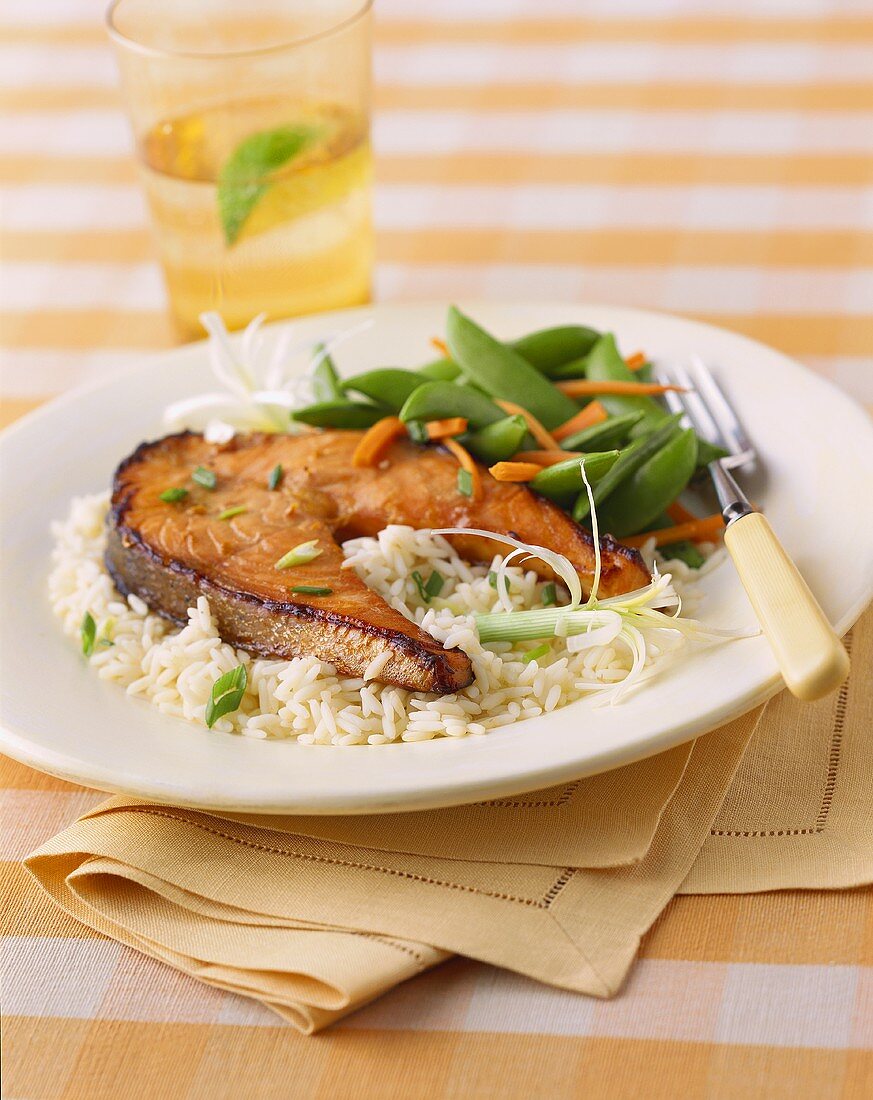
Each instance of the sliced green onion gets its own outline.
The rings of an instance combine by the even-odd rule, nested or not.
[[[202,487],[210,491],[216,489],[217,479],[215,472],[202,466],[196,467],[191,476],[193,481]]]
[[[541,594],[541,598],[543,606],[546,607],[554,606],[556,603],[556,586],[554,582],[548,582],[543,587]]]
[[[309,585],[299,585],[291,588],[292,593],[316,596],[327,596],[332,594],[333,590],[328,587]]]
[[[425,603],[430,602],[430,599],[425,582],[419,571],[415,570],[411,572],[411,577],[415,584],[421,598]]]
[[[206,725],[211,728],[218,719],[237,710],[244,696],[248,681],[247,669],[241,664],[218,678],[213,684],[210,699],[207,705],[205,716]]]
[[[529,663],[533,661],[537,661],[541,658],[547,655],[550,651],[550,645],[546,643],[526,652],[522,656],[522,661],[525,663]]]
[[[83,655],[90,657],[93,653],[95,645],[96,633],[96,624],[94,619],[90,612],[86,611],[83,617],[80,629],[81,645]]]
[[[217,518],[220,520],[228,520],[238,515],[245,514],[248,510],[245,506],[237,506],[233,507],[230,507],[220,512]]]
[[[317,548],[318,539],[314,539],[300,544],[289,551],[278,560],[273,567],[277,570],[281,570],[308,563],[321,555],[323,551]]]
[[[181,487],[173,487],[164,491],[159,495],[159,499],[165,502],[172,503],[178,502],[185,499],[189,495],[189,491],[185,488]]]
[[[498,576],[496,572],[492,570],[489,570],[487,578],[490,586],[496,590],[498,586]]]
[[[267,485],[268,489],[272,491],[277,489],[283,478],[283,468],[281,464],[277,464],[271,471],[268,478]]]
[[[428,431],[424,422],[420,420],[409,420],[406,425],[409,436],[414,442],[422,444],[427,443],[429,439]]]
[[[445,579],[435,569],[431,574],[424,586],[424,591],[431,597],[437,597],[445,585]]]
[[[472,476],[469,470],[460,467],[457,476],[457,487],[459,492],[466,497],[471,497],[473,492],[473,485]]]

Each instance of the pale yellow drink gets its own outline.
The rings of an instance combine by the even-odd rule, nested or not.
[[[226,104],[156,125],[140,143],[142,170],[173,311],[184,332],[195,336],[200,330],[198,315],[209,308],[220,311],[229,327],[241,327],[260,312],[279,317],[363,303],[369,299],[373,251],[370,204],[371,160],[365,120],[341,108],[272,101],[251,101]],[[289,125],[311,135],[299,152],[277,167],[257,166],[236,188],[243,193],[249,185],[259,191],[241,221],[237,234],[231,240],[221,216],[218,185],[237,148],[254,135],[268,135]]]
[[[370,0],[147,0],[114,0],[106,21],[115,47],[171,308],[185,336],[203,336],[198,315],[207,310],[219,311],[229,327],[240,328],[262,312],[273,318],[361,304],[369,299],[373,255],[369,129],[370,91]]]

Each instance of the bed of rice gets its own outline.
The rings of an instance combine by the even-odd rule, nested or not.
[[[555,637],[546,657],[525,663],[521,657],[538,642],[480,645],[471,613],[501,610],[485,566],[472,566],[458,557],[443,538],[400,526],[387,527],[377,538],[354,539],[343,546],[348,563],[368,585],[447,648],[461,648],[470,656],[476,678],[470,687],[442,698],[377,683],[379,658],[359,678],[343,676],[313,656],[282,660],[257,658],[220,640],[204,596],[189,611],[189,623],[182,629],[156,615],[136,596],[120,597],[102,563],[108,494],[75,498],[67,519],[54,525],[53,567],[49,579],[49,599],[67,634],[78,642],[83,615],[89,611],[97,623],[97,645],[89,660],[98,676],[123,686],[130,695],[146,699],[164,713],[202,724],[214,680],[241,663],[247,667],[249,685],[239,710],[216,721],[214,730],[257,738],[295,738],[302,743],[324,745],[376,745],[480,734],[516,721],[541,715],[582,697],[585,684],[619,682],[627,674],[632,660],[621,646],[600,647],[573,654]],[[518,609],[540,606],[542,584],[532,572],[511,568],[508,572],[513,603]],[[440,596],[424,604],[411,574],[417,570],[426,577],[436,568],[446,580]],[[680,584],[689,571],[680,563],[673,563],[674,577]],[[650,647],[650,662],[663,657],[665,651]]]

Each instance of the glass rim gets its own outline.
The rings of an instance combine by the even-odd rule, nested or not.
[[[108,35],[117,44],[136,52],[153,57],[174,58],[190,60],[217,60],[259,56],[296,49],[329,37],[352,26],[368,14],[375,0],[361,0],[351,14],[342,20],[314,33],[264,46],[249,47],[221,52],[168,49],[148,45],[124,34],[118,27],[115,18],[117,11],[129,0],[111,0],[103,18]]]

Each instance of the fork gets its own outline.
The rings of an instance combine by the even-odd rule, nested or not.
[[[670,391],[664,396],[672,412],[681,412],[701,438],[729,452],[707,464],[725,521],[724,541],[762,628],[772,648],[787,688],[804,702],[819,699],[835,690],[848,677],[850,657],[796,566],[783,547],[765,516],[753,507],[730,471],[755,463],[756,453],[729,401],[716,380],[698,357],[692,358],[692,371],[680,365],[659,373],[659,381],[680,386],[685,392]]]

